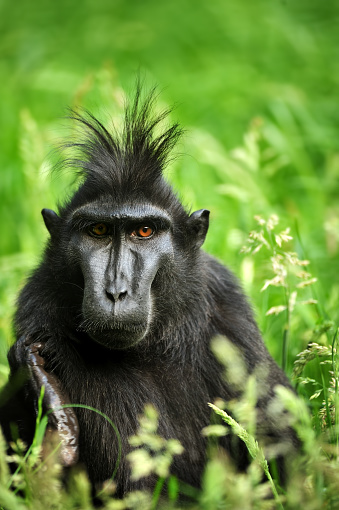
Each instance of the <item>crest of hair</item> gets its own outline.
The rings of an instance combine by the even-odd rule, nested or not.
[[[142,99],[142,87],[138,81],[134,99],[126,108],[123,128],[119,134],[113,125],[112,133],[107,130],[100,121],[87,111],[79,112],[73,109],[70,116],[81,128],[80,140],[65,144],[67,148],[75,149],[76,155],[64,162],[69,166],[75,168],[86,183],[90,183],[96,187],[101,186],[112,188],[117,192],[119,188],[126,187],[131,191],[150,186],[162,179],[163,171],[170,158],[171,151],[182,134],[182,130],[178,123],[169,124],[161,131],[164,122],[169,116],[171,109],[165,109],[159,113],[155,113],[155,102],[157,98],[155,87]]]

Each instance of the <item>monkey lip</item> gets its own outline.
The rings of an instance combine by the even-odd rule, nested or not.
[[[148,323],[126,323],[114,321],[113,323],[109,324],[100,325],[100,327],[94,327],[94,325],[87,324],[83,327],[81,329],[85,331],[92,340],[110,349],[126,349],[136,344],[146,336],[148,329]]]

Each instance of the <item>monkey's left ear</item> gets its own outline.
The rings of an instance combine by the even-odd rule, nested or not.
[[[205,240],[209,225],[209,217],[210,211],[205,209],[204,209],[193,212],[189,218],[188,223],[188,229],[192,236],[193,243],[196,248],[200,248]]]
[[[56,228],[59,224],[60,222],[60,218],[53,210],[47,209],[42,209],[41,213],[43,217],[46,228],[47,228],[52,236],[54,231],[55,233]]]

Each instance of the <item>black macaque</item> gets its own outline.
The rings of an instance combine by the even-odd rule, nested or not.
[[[118,441],[109,424],[98,414],[82,408],[59,409],[66,402],[91,406],[109,416],[119,430],[122,441],[122,457],[115,479],[119,497],[134,488],[152,487],[153,479],[132,482],[126,454],[131,450],[127,439],[137,431],[139,417],[147,403],[153,404],[160,414],[159,433],[166,438],[177,438],[184,446],[184,453],[174,459],[171,472],[184,482],[198,488],[206,459],[206,444],[200,431],[211,422],[211,411],[207,404],[220,397],[226,401],[235,397],[235,390],[223,379],[223,370],[211,352],[210,341],[217,335],[225,335],[239,350],[250,373],[261,364],[268,374],[264,393],[258,401],[259,427],[270,440],[293,442],[291,431],[277,429],[268,412],[276,384],[289,385],[287,379],[266,350],[247,301],[230,271],[201,250],[209,226],[209,211],[201,210],[188,214],[164,177],[163,170],[181,131],[177,124],[171,125],[161,135],[155,133],[167,114],[154,115],[154,92],[142,101],[139,87],[135,99],[127,109],[123,131],[112,135],[92,115],[74,113],[73,118],[84,130],[86,136],[71,145],[78,155],[70,162],[82,174],[82,181],[74,195],[60,208],[59,214],[44,208],[42,214],[50,236],[42,262],[29,278],[19,297],[15,323],[16,342],[8,354],[11,371],[9,384],[2,396],[1,423],[6,437],[10,440],[14,422],[20,435],[28,442],[32,439],[40,390],[45,385],[44,410],[54,409],[49,418],[49,428],[56,430],[63,441],[61,460],[66,465],[73,465],[78,459],[86,468],[94,487],[112,476],[118,456]],[[221,439],[221,446],[228,451],[241,469],[247,463],[247,454],[241,444],[229,435]],[[26,381],[20,385],[20,373]]]

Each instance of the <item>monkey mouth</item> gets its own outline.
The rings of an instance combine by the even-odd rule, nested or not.
[[[86,333],[94,341],[110,349],[116,349],[120,350],[129,348],[138,343],[145,337],[148,331],[148,323],[133,323],[116,321],[110,322],[103,322],[99,323],[86,319],[77,329]]]

